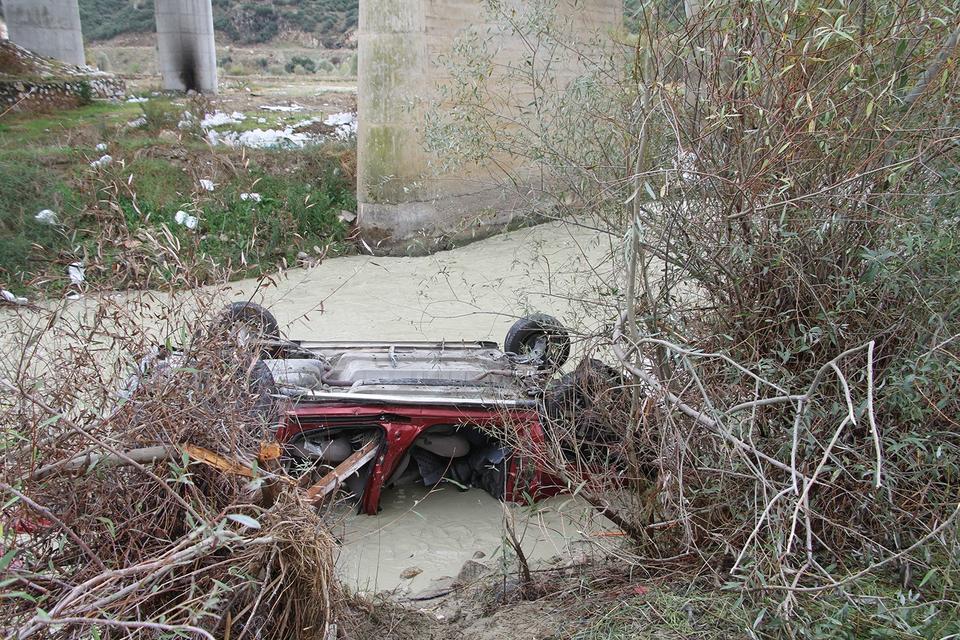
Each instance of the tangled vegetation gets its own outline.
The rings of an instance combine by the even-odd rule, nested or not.
[[[3,607],[0,624],[11,637],[78,638],[193,637],[324,638],[332,628],[341,600],[333,573],[334,540],[314,507],[303,499],[294,482],[261,449],[275,415],[249,371],[256,359],[221,329],[211,309],[218,309],[216,293],[168,298],[103,300],[67,319],[56,310],[4,316],[5,354],[0,363],[0,382],[4,390],[0,416],[5,426],[0,443],[0,490],[4,495],[0,533]],[[183,348],[180,363],[169,363],[171,343]],[[31,352],[28,364],[18,357]]]
[[[430,119],[430,147],[454,164],[507,156],[543,166],[549,175],[534,201],[552,204],[558,218],[605,229],[619,248],[611,257],[620,267],[596,299],[582,301],[584,324],[608,328],[594,337],[595,349],[620,369],[607,383],[629,394],[629,415],[623,416],[622,393],[600,393],[578,419],[554,424],[554,452],[540,458],[616,519],[634,540],[640,568],[684,565],[711,573],[753,607],[751,635],[942,637],[960,630],[958,514],[960,383],[960,200],[957,193],[957,5],[949,3],[677,2],[637,2],[634,34],[621,34],[617,47],[576,32],[556,3],[541,1],[519,12],[490,1],[491,20],[530,45],[523,56],[505,61],[485,32],[462,37],[448,63],[453,82],[443,93],[453,110]],[[569,450],[601,448],[613,473],[597,475],[596,459],[582,460],[583,474],[570,473]],[[503,162],[508,179],[529,187],[516,162]],[[605,430],[620,437],[597,441]]]

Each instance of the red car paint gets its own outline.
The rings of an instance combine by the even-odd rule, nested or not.
[[[544,445],[544,434],[537,411],[522,409],[499,410],[442,406],[416,405],[375,406],[355,404],[302,403],[290,409],[276,435],[279,442],[287,442],[299,434],[320,430],[326,431],[354,427],[380,426],[384,435],[360,504],[360,511],[371,515],[377,513],[384,484],[391,476],[418,436],[428,429],[437,425],[464,424],[494,431],[498,429],[515,429],[517,434],[536,449]],[[507,460],[506,486],[504,496],[507,501],[520,502],[556,495],[564,490],[560,482],[537,467],[532,461],[513,454]]]

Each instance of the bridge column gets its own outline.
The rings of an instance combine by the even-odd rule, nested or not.
[[[54,58],[69,64],[80,65],[85,64],[85,58],[78,4],[78,0],[3,0],[3,11],[8,30],[9,39],[16,44],[43,56]]]
[[[421,254],[443,249],[500,231],[515,221],[535,215],[542,206],[541,194],[545,187],[537,167],[503,155],[475,165],[444,169],[445,158],[432,156],[424,148],[427,119],[444,108],[440,86],[452,79],[441,58],[449,55],[456,39],[471,29],[482,35],[496,34],[497,62],[513,65],[527,53],[525,44],[517,34],[490,23],[481,0],[360,0],[358,56],[358,224],[367,244],[379,252],[395,254]],[[609,42],[609,32],[622,23],[622,0],[556,0],[558,11],[574,34],[585,42]],[[530,101],[529,88],[507,76],[489,80],[506,100],[494,97],[488,107],[502,115]],[[572,80],[582,71],[574,51],[558,62],[555,72],[560,81]],[[506,0],[505,4],[523,7],[523,0]],[[505,180],[504,168],[518,181]]]
[[[216,54],[211,0],[155,0],[155,11],[157,34],[158,65],[162,76],[164,89],[182,91],[192,90],[205,93],[217,93],[217,81]]]

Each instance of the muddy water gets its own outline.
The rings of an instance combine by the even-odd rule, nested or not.
[[[526,557],[534,566],[557,559],[570,560],[586,552],[589,546],[599,541],[597,534],[609,526],[606,521],[596,517],[583,501],[568,496],[551,498],[532,506],[503,505],[478,488],[462,491],[448,485],[431,491],[424,487],[395,489],[384,492],[380,513],[375,516],[355,515],[345,519],[339,538],[343,541],[337,568],[343,580],[353,589],[365,592],[388,590],[413,595],[432,590],[456,576],[463,564],[478,555],[488,566],[516,571],[515,555],[505,543],[506,526],[513,526]],[[405,579],[400,576],[407,569],[421,570],[417,576]]]
[[[336,339],[489,339],[500,343],[515,318],[531,311],[551,312],[569,326],[585,328],[580,303],[585,298],[595,299],[594,291],[608,283],[610,265],[605,261],[612,239],[585,229],[554,224],[514,231],[450,251],[417,258],[350,257],[331,260],[314,268],[290,273],[276,287],[263,290],[256,295],[276,314],[289,337]],[[351,515],[344,524],[339,570],[345,582],[362,591],[399,590],[414,593],[432,588],[442,576],[455,576],[464,562],[482,551],[487,562],[495,565],[505,559],[503,518],[513,517],[525,551],[533,562],[582,552],[582,541],[601,526],[581,501],[559,496],[530,508],[505,510],[503,505],[478,488],[463,493],[450,486],[433,491],[410,487],[386,491],[378,516]],[[423,570],[411,580],[399,577],[408,567]],[[253,282],[237,285],[238,295],[250,295]]]
[[[613,281],[606,256],[617,241],[583,228],[554,224],[519,230],[432,256],[409,258],[354,256],[330,260],[312,268],[290,270],[267,286],[250,280],[231,283],[224,296],[264,303],[277,317],[287,338],[378,340],[403,339],[492,340],[500,343],[515,318],[535,310],[550,313],[572,328],[593,329],[585,319],[599,315],[583,313],[583,299],[596,300],[596,292],[609,290]],[[559,497],[526,509],[508,510],[479,489],[461,493],[451,486],[430,493],[410,487],[386,492],[378,516],[348,515],[342,526],[343,548],[338,567],[344,580],[354,588],[367,591],[393,590],[420,591],[428,589],[442,576],[455,576],[465,560],[482,551],[492,565],[504,558],[503,521],[510,514],[522,536],[524,550],[533,561],[578,554],[576,541],[589,537],[600,525],[580,501]],[[139,294],[115,294],[64,302],[61,317],[93,311],[101,300],[119,303]],[[145,309],[137,306],[142,328],[150,335],[164,331]],[[44,323],[44,318],[4,314],[2,323]],[[412,566],[423,570],[414,579],[402,580],[399,574]],[[190,295],[178,296],[175,305],[194,306]],[[2,359],[16,358],[16,354],[5,353]],[[163,306],[165,294],[155,295]]]
[[[571,225],[550,224],[519,230],[431,256],[411,258],[356,256],[334,259],[307,270],[291,270],[277,285],[254,293],[255,282],[234,282],[235,296],[261,300],[275,313],[289,337],[308,337],[326,339],[491,339],[500,342],[515,318],[533,310],[551,313],[570,325],[578,325],[583,315],[578,304],[583,297],[596,298],[593,289],[609,285],[609,266],[604,257],[611,250],[609,237]]]

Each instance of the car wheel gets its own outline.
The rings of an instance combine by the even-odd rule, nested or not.
[[[236,331],[239,335],[245,332],[246,336],[270,340],[278,340],[280,336],[279,326],[277,320],[267,309],[253,302],[242,301],[230,304],[221,313],[215,324],[215,328]]]
[[[569,357],[571,348],[570,339],[566,329],[554,318],[546,314],[539,313],[522,318],[515,322],[507,334],[504,343],[504,351],[515,355],[517,362],[536,364],[541,370],[556,370],[563,366]]]

